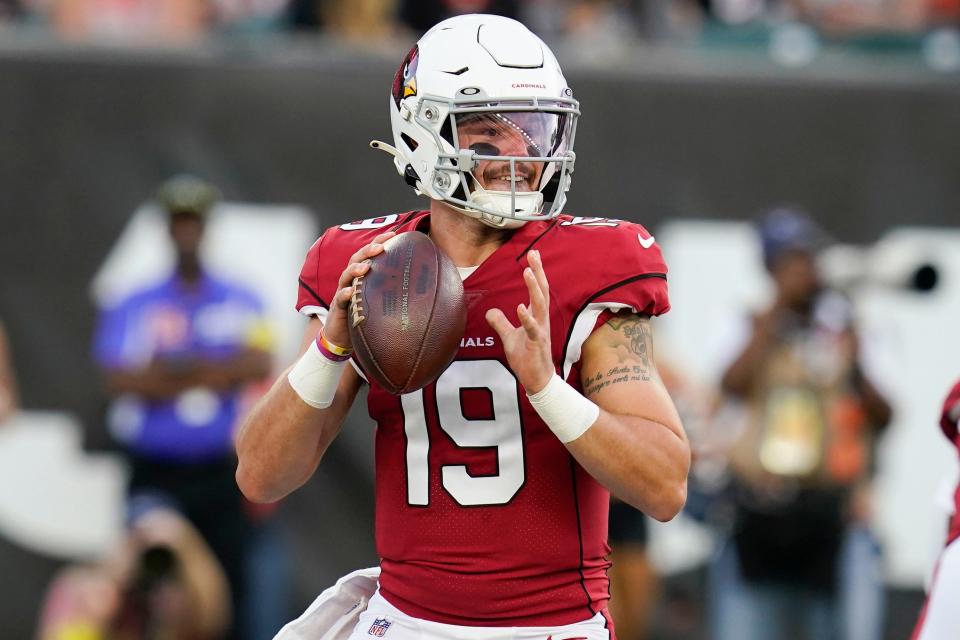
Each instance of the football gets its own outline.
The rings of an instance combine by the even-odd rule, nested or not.
[[[462,281],[455,265],[425,234],[416,231],[398,234],[385,242],[383,252],[369,260],[370,267],[365,275],[353,279],[354,292],[348,312],[349,328],[355,357],[365,374],[394,394],[402,394],[417,390],[435,381],[454,359],[465,329],[466,311]]]

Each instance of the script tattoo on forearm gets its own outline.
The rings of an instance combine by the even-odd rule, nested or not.
[[[609,345],[617,351],[619,364],[605,371],[598,371],[583,381],[585,395],[590,396],[609,386],[630,382],[650,381],[654,375],[652,360],[652,335],[649,318],[633,315],[618,315],[608,321],[607,326],[615,332]]]

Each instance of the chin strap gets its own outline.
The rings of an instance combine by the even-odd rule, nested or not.
[[[514,214],[533,215],[543,207],[543,195],[540,191],[526,192],[515,192],[512,199],[510,192],[487,190],[476,183],[474,189],[468,199],[469,203],[481,206],[488,210],[482,214],[493,218],[491,226],[504,227],[512,227],[510,221],[523,223],[523,221],[512,218]],[[511,212],[511,200],[514,208]],[[495,213],[488,211],[492,209]]]
[[[377,140],[370,140],[369,146],[374,149],[383,151],[396,158],[403,160],[403,158],[399,150],[392,146],[384,142]]]
[[[407,184],[416,190],[417,195],[421,195],[420,179],[414,170],[411,164],[405,164],[406,160],[399,150],[392,146],[384,142],[377,140],[372,140],[369,144],[372,149],[380,150],[389,154],[394,158],[394,165],[399,173],[403,176]]]

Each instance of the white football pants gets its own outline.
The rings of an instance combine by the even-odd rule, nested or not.
[[[324,591],[300,617],[284,626],[273,640],[420,640],[551,640],[612,640],[606,621],[600,612],[588,620],[570,625],[551,627],[471,627],[451,625],[427,621],[408,616],[391,605],[377,591],[379,567],[356,571],[342,578],[332,587]]]
[[[349,640],[440,640],[551,640],[611,640],[606,621],[600,613],[585,621],[569,625],[550,627],[487,627],[461,626],[438,623],[415,618],[400,611],[388,602],[378,592],[371,597],[366,610],[361,614]]]

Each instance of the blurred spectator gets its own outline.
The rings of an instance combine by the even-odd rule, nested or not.
[[[788,14],[790,0],[694,0],[707,18],[717,23],[728,25],[743,25],[756,22],[778,22],[784,19]]]
[[[21,8],[20,3],[16,0],[0,0],[0,28],[6,22],[11,21],[18,17],[21,12]]]
[[[835,35],[855,35],[867,33],[919,32],[947,24],[956,24],[960,16],[960,0],[890,0],[882,3],[871,0],[790,0],[800,19],[808,22],[824,32]]]
[[[572,4],[566,22],[564,31],[567,36],[581,41],[590,40],[597,42],[608,42],[615,41],[620,44],[628,43],[637,37],[637,16],[627,3],[608,0],[581,0]]]
[[[206,32],[209,24],[211,5],[204,0],[33,0],[36,9],[46,14],[55,31],[62,36],[74,40],[137,44],[184,43],[193,41]]]
[[[110,428],[128,450],[132,471],[129,492],[134,497],[143,493],[164,495],[198,528],[222,564],[230,581],[235,611],[243,611],[245,574],[251,525],[234,478],[236,464],[233,436],[243,384],[262,379],[270,370],[270,337],[259,298],[247,288],[216,278],[203,267],[199,254],[206,218],[218,195],[210,185],[186,175],[166,181],[158,193],[158,203],[169,213],[170,233],[178,255],[174,273],[158,284],[136,292],[102,313],[94,349],[113,400]]]
[[[701,0],[694,0],[706,17],[715,23],[736,26],[758,23],[777,24],[792,20],[805,22],[825,33],[836,36],[851,36],[875,33],[919,32],[939,26],[956,25],[960,17],[960,0]]]
[[[611,549],[610,559],[613,563],[609,571],[611,598],[609,604],[610,614],[614,621],[618,640],[642,640],[648,636],[651,613],[654,607],[658,588],[658,575],[647,553],[648,525],[645,514],[627,504],[613,497],[610,506],[608,539]]]
[[[234,34],[247,34],[273,31],[287,26],[290,0],[210,0],[209,5],[209,13],[208,18],[211,28],[223,33]]]
[[[520,0],[401,0],[399,14],[401,22],[416,32],[421,34],[437,23],[447,18],[460,14],[477,13],[495,14],[517,19]]]
[[[305,4],[311,7],[319,21],[330,32],[349,39],[365,41],[369,46],[393,31],[397,0],[327,0],[321,1],[309,0]]]
[[[229,590],[223,570],[198,532],[179,513],[153,500],[145,499],[133,505],[131,523],[124,537],[107,557],[92,565],[66,567],[54,577],[42,605],[37,637],[41,640],[145,640],[157,638],[168,640],[216,640],[224,636],[231,616]]]
[[[16,378],[14,372],[8,338],[2,322],[0,322],[0,425],[16,411],[19,405]]]
[[[615,50],[634,42],[639,38],[655,42],[687,37],[699,27],[702,16],[699,4],[693,1],[665,0],[529,0],[520,4],[521,18],[548,41],[555,38],[572,38],[574,46],[585,45]],[[578,49],[578,55],[589,55],[593,50]]]
[[[743,640],[793,637],[798,629],[808,638],[879,638],[882,620],[878,548],[868,529],[871,458],[875,435],[890,421],[891,409],[861,369],[850,305],[843,296],[822,286],[814,257],[823,239],[806,215],[781,208],[766,216],[760,227],[765,263],[776,287],[775,302],[764,312],[756,315],[722,380],[723,391],[745,404],[747,421],[729,456],[735,514],[731,539],[724,545],[713,568],[714,638]]]

